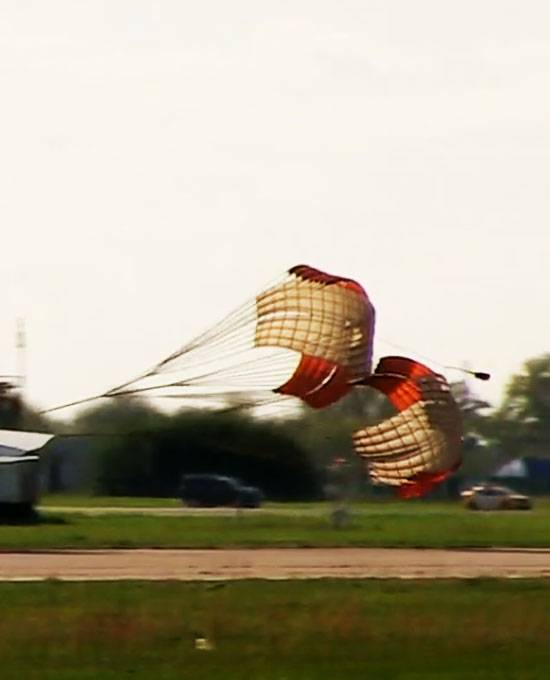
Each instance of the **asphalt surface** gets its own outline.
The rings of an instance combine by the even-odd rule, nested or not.
[[[137,507],[103,506],[86,507],[82,506],[47,506],[37,506],[39,512],[82,514],[93,516],[119,514],[163,516],[198,516],[202,515],[231,516],[238,512],[272,514],[296,514],[296,510],[281,508],[271,508],[267,511],[263,508],[239,510],[232,507],[192,508],[183,506],[173,507]],[[305,514],[312,514],[319,513],[319,511],[305,509]],[[304,514],[300,508],[300,514]]]
[[[71,581],[134,580],[181,580],[292,579],[335,578],[385,578],[422,579],[498,577],[503,578],[531,578],[550,577],[550,550],[435,550],[429,549],[312,548],[308,549],[261,549],[193,550],[157,549],[26,552],[5,552],[0,555],[0,581],[30,581],[52,579]]]

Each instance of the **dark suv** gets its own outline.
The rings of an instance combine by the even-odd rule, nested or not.
[[[251,508],[256,508],[260,506],[263,499],[263,493],[256,487],[243,485],[238,479],[226,476],[210,474],[187,474],[182,477],[179,491],[183,503],[191,507],[205,507],[228,506]]]

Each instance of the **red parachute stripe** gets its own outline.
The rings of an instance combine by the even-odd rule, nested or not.
[[[349,372],[347,368],[325,359],[305,354],[301,360],[292,377],[283,385],[274,391],[281,394],[297,396],[314,408],[323,408],[335,402],[350,391],[352,386],[349,379]]]
[[[421,399],[421,391],[412,381],[405,377],[394,375],[380,375],[374,374],[365,381],[366,384],[377,389],[385,394],[396,409],[403,411]]]
[[[426,366],[416,361],[404,357],[394,356],[389,356],[381,358],[376,368],[376,374],[395,374],[412,379],[416,379],[435,374],[432,370]]]
[[[308,280],[327,285],[338,285],[353,291],[363,297],[367,298],[366,292],[359,283],[352,279],[331,275],[306,265],[297,265],[289,269],[289,273],[297,276],[304,280]]]
[[[388,356],[381,359],[378,364],[375,373],[364,382],[369,385],[383,392],[395,407],[400,411],[404,410],[421,399],[421,391],[414,382],[419,378],[435,374],[432,370],[420,363],[404,357],[394,356]]]
[[[401,486],[397,489],[397,496],[401,498],[412,498],[424,496],[428,492],[435,486],[445,480],[460,467],[460,460],[456,465],[446,470],[430,473],[423,472],[414,476],[406,483]]]

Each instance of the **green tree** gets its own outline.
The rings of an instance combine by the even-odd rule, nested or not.
[[[257,419],[245,411],[231,410],[227,411],[187,410],[171,415],[161,414],[146,403],[133,400],[116,400],[90,410],[73,423],[73,433],[93,435],[97,469],[95,488],[98,494],[172,496],[177,494],[182,473],[213,473],[237,476],[247,483],[260,486],[269,497],[280,499],[304,499],[319,496],[319,484],[314,467],[306,451],[289,436],[284,423]]]
[[[498,462],[498,452],[492,437],[491,404],[479,398],[472,390],[466,381],[459,381],[451,384],[451,389],[456,402],[461,412],[463,424],[463,443],[462,450],[463,460],[458,475],[464,477],[484,477],[491,474]]]
[[[4,382],[0,382],[0,428],[11,429],[19,429],[22,419],[22,413],[23,407],[22,402],[14,387],[11,383]]]
[[[494,415],[492,427],[504,454],[509,458],[521,455],[546,456],[550,455],[550,353],[526,361],[520,373],[513,376],[507,387],[502,405]]]
[[[30,430],[46,432],[52,432],[52,422],[24,401],[15,385],[7,382],[0,382],[0,429]]]

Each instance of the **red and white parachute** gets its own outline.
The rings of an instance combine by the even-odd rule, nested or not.
[[[353,436],[354,450],[366,463],[373,482],[396,486],[401,497],[422,496],[436,484],[444,480],[459,467],[461,460],[462,428],[460,412],[445,378],[418,362],[402,357],[384,357],[379,363],[373,375],[365,383],[383,392],[398,411],[396,415],[378,424],[356,431]]]
[[[198,398],[246,395],[250,399],[268,393],[297,397],[314,408],[322,408],[333,403],[352,389],[355,384],[371,372],[375,312],[364,289],[352,279],[327,274],[305,264],[290,268],[282,279],[261,292],[254,298],[209,330],[182,347],[138,378],[110,390],[101,396],[110,397],[131,394],[147,393],[156,396],[194,397]]]
[[[223,320],[161,361],[144,374],[104,393],[100,397],[146,394],[156,396],[200,399],[211,397],[223,402],[254,404],[285,397],[295,397],[314,408],[328,407],[353,390],[368,386],[383,391],[398,411],[396,415],[376,425],[359,430],[353,434],[354,450],[367,464],[370,475],[375,482],[397,487],[401,496],[421,495],[448,476],[461,463],[461,416],[445,379],[420,363],[401,357],[383,357],[372,375],[372,362],[375,310],[362,286],[354,280],[325,273],[308,265],[297,265],[288,270],[280,280],[269,286]],[[480,373],[476,376],[486,380],[489,375]]]

